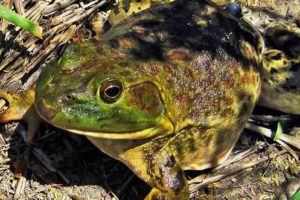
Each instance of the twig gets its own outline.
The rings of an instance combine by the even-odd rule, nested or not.
[[[6,106],[6,101],[5,100],[0,98],[0,113],[4,111]]]
[[[258,133],[269,138],[273,139],[273,134],[272,130],[271,130],[267,128],[255,125],[251,123],[247,123],[246,126],[246,128],[250,130]],[[286,143],[290,145],[291,145],[299,150],[300,150],[300,139],[295,137],[295,136],[288,135],[283,133],[281,133],[279,137],[279,140],[281,140]]]
[[[51,161],[48,157],[41,149],[36,148],[35,147],[32,151],[36,158],[38,158],[38,159],[49,171],[54,173],[57,172],[55,168],[52,166]]]
[[[9,158],[5,159],[2,159],[4,160],[0,159],[0,164],[6,164],[11,162],[11,159]]]
[[[294,118],[289,115],[282,115],[278,116],[268,115],[251,115],[251,119],[256,120],[254,121],[264,122],[268,123],[277,122],[281,120],[286,121],[291,120]]]
[[[270,156],[266,156],[263,158],[257,161],[252,162],[245,164],[238,168],[225,172],[221,174],[216,175],[205,179],[200,183],[197,182],[197,177],[189,181],[190,187],[190,193],[193,193],[200,189],[200,188],[209,184],[220,180],[231,175],[235,174],[248,168],[254,167],[254,166],[266,161],[274,158],[287,152],[286,150],[283,150],[275,154],[271,154]]]
[[[235,155],[228,159],[220,165],[219,166],[214,168],[213,171],[214,172],[220,169],[229,165],[234,162],[236,162],[243,159],[256,152],[256,148],[254,147],[252,148],[251,148],[236,155]]]
[[[22,0],[14,0],[15,10],[16,8],[17,13],[21,14],[19,15],[24,15],[25,13],[24,5],[23,4]]]
[[[26,183],[27,182],[26,178],[22,176],[19,180],[14,196],[14,200],[15,200],[19,199],[24,192]]]

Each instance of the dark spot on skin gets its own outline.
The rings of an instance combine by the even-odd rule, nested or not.
[[[150,71],[152,75],[157,75],[159,71],[157,65],[152,63],[151,63],[149,67],[150,67]]]
[[[200,115],[198,111],[196,110],[197,111],[193,111],[189,116],[189,118],[193,119],[196,120],[194,119],[199,119]]]
[[[111,39],[110,41],[109,39],[109,42],[112,48],[118,49],[120,46],[119,40],[115,39]]]
[[[123,71],[119,73],[121,74],[121,75],[125,77],[127,77],[130,73],[127,71]]]
[[[185,105],[186,105],[189,100],[189,96],[187,94],[184,94],[177,96],[177,98],[176,98],[179,103]]]
[[[178,169],[177,174],[176,172],[175,178],[171,180],[173,182],[169,182],[168,185],[169,187],[173,189],[176,195],[178,195],[185,185],[184,176],[184,174],[182,170],[180,169]]]
[[[182,51],[178,50],[173,50],[168,56],[170,60],[175,60],[190,61],[191,59],[191,57],[186,53]]]
[[[159,93],[154,85],[150,83],[144,83],[131,88],[130,88],[128,93],[130,96],[130,100],[128,104],[128,106],[133,106],[137,107],[142,111],[145,113],[149,114],[154,115],[158,114],[161,110],[161,101]]]
[[[120,62],[119,65],[123,67],[127,67],[129,64],[126,62]]]
[[[99,45],[96,45],[96,49],[98,53],[102,53],[103,52],[103,48]]]
[[[274,68],[271,68],[270,73],[273,74],[278,73],[278,70]]]
[[[221,114],[222,117],[224,118],[228,118],[232,116],[234,112],[232,109],[228,108],[229,109],[225,109]]]
[[[193,73],[192,73],[191,69],[185,69],[185,73],[184,73],[186,78],[190,78],[189,79],[193,77]]]
[[[145,72],[144,67],[142,65],[138,64],[135,65],[135,69],[136,69],[140,72]]]
[[[170,155],[172,156],[168,156],[167,158],[167,161],[165,165],[165,167],[173,167],[174,166],[176,162],[174,156]]]

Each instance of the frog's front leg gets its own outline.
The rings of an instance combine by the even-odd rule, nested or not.
[[[155,155],[149,166],[149,172],[152,179],[154,183],[154,187],[151,191],[146,197],[145,200],[182,200],[189,199],[188,192],[188,185],[183,170],[179,165],[179,164],[172,155],[165,155],[166,153],[165,151],[161,151]]]
[[[38,115],[35,109],[34,105],[35,87],[32,87],[26,91],[19,93],[12,93],[2,90],[0,90],[0,99],[4,99],[7,103],[8,104],[8,108],[2,112],[0,112],[0,122],[2,123],[6,123],[12,121],[23,120],[28,123],[27,124],[28,127],[27,130],[26,142],[29,143],[32,141],[38,131],[41,120]]]
[[[172,150],[169,145],[169,138],[161,138],[142,145],[129,150],[122,154],[121,158],[137,175],[151,186],[153,187],[150,193],[146,196],[145,200],[184,200],[189,199],[188,192],[188,184],[182,169],[179,163],[176,159],[172,154]]]

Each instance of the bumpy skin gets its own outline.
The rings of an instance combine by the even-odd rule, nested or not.
[[[244,12],[244,17],[256,26],[263,34],[265,42],[265,48],[263,54],[263,67],[261,71],[262,83],[262,92],[259,100],[259,104],[270,108],[293,114],[300,114],[300,27],[299,21],[297,27],[297,19],[300,20],[300,4],[299,0],[282,1],[277,0],[273,1],[262,1],[254,0],[252,1],[240,0],[235,1],[241,5]],[[220,6],[226,6],[226,4],[233,1],[225,0],[211,0]]]
[[[215,166],[226,159],[237,140],[257,100],[260,90],[260,80],[258,70],[260,47],[258,36],[252,28],[243,21],[235,19],[203,1],[184,1],[186,2],[162,6],[145,11],[127,19],[107,32],[100,41],[91,40],[83,43],[69,45],[61,59],[44,69],[37,83],[35,106],[40,116],[48,122],[60,128],[79,134],[85,135],[101,150],[124,163],[153,188],[145,199],[188,199],[188,186],[182,170],[191,169],[203,169]],[[106,103],[101,97],[101,88],[111,80],[116,80],[122,83],[122,93],[115,103]]]

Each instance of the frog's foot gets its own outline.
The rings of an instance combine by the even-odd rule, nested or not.
[[[182,194],[178,195],[172,194],[169,193],[169,194],[156,188],[153,188],[150,192],[145,198],[145,200],[175,200],[188,199],[187,197],[188,191],[187,194],[183,196]]]
[[[33,104],[34,100],[34,89],[32,88],[24,92],[18,93],[11,93],[1,90],[0,91],[0,99],[4,100],[6,103],[7,108],[1,111],[0,112],[0,123],[6,123],[11,121],[15,121],[22,120],[26,121],[28,126],[26,141],[28,144],[32,141],[38,130],[40,122],[40,119],[37,114]]]

